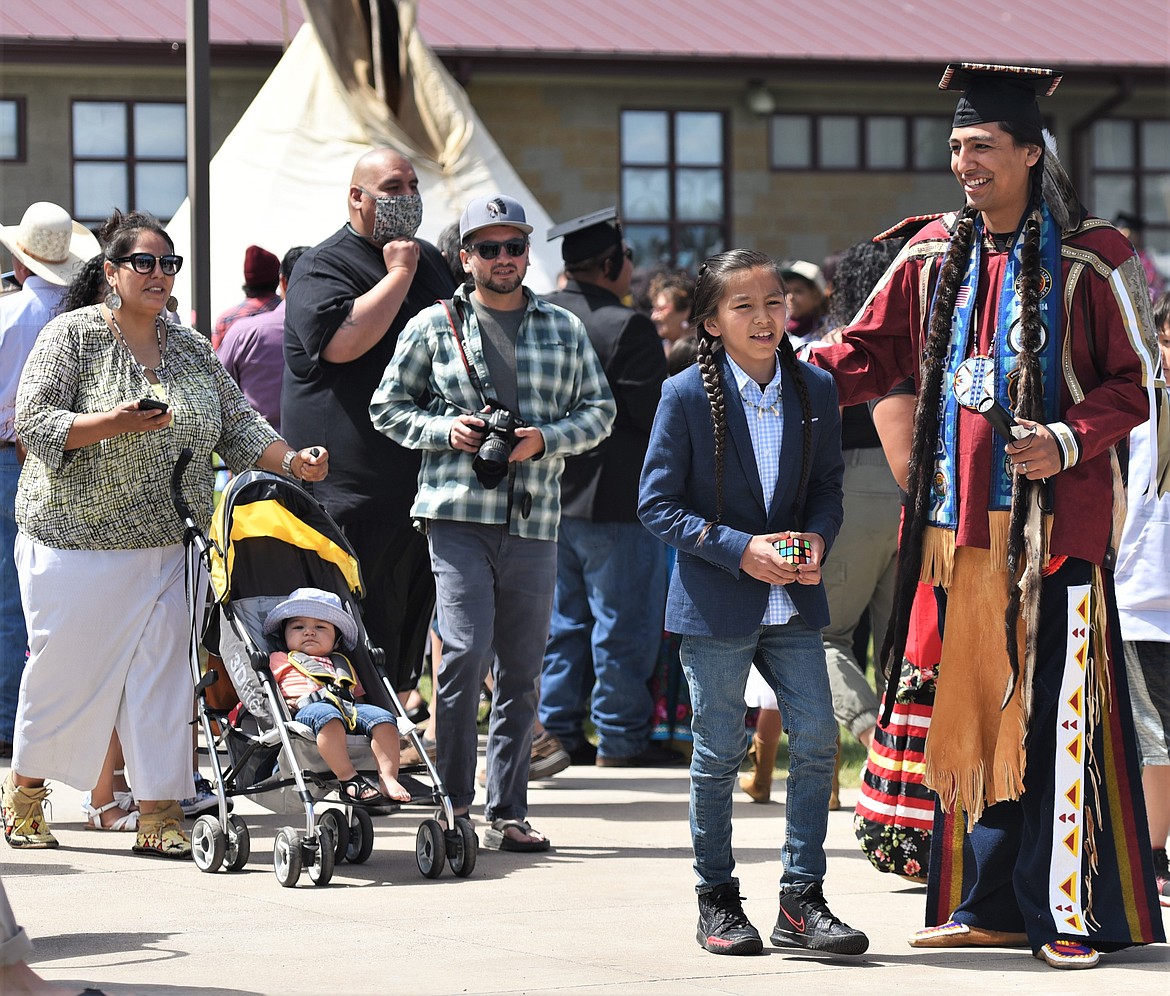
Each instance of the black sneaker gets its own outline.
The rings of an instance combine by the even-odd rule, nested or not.
[[[770,937],[771,943],[776,946],[797,947],[836,954],[859,955],[868,950],[869,940],[864,933],[849,926],[832,914],[825,901],[820,883],[809,883],[781,891],[779,898],[779,913],[776,925]]]
[[[762,941],[758,932],[744,914],[737,884],[729,883],[698,895],[699,915],[697,930],[697,942],[709,952],[726,955],[740,955],[759,954],[762,950]]]

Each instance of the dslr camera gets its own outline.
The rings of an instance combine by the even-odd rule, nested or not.
[[[484,424],[482,432],[483,440],[473,462],[473,469],[480,484],[486,489],[495,489],[508,474],[509,458],[517,442],[515,430],[526,425],[521,418],[494,401],[488,401],[488,411],[474,413]]]

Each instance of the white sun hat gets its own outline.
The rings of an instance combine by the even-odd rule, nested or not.
[[[84,226],[72,220],[68,212],[56,204],[49,202],[35,202],[27,208],[18,226],[0,226],[0,242],[33,273],[54,284],[62,286],[70,284],[77,267],[100,253],[101,247],[95,236]]]
[[[337,629],[341,648],[352,648],[357,644],[358,632],[356,621],[336,593],[313,587],[302,587],[293,591],[289,597],[274,607],[265,620],[264,629],[265,634],[275,634],[285,620],[298,617],[320,619],[330,623]]]

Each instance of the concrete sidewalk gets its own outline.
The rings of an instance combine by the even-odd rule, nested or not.
[[[629,994],[899,993],[1026,991],[1037,993],[1166,993],[1170,987],[1170,947],[1146,947],[1103,957],[1101,966],[1089,972],[1056,972],[1021,950],[913,951],[904,940],[922,921],[924,889],[871,869],[853,837],[851,809],[830,814],[826,894],[834,913],[870,934],[870,951],[860,958],[835,960],[766,946],[764,956],[731,958],[707,954],[694,941],[696,914],[687,821],[686,770],[573,768],[531,787],[531,819],[554,843],[552,852],[530,856],[482,850],[472,877],[423,880],[414,861],[414,838],[425,812],[415,809],[375,820],[376,849],[366,865],[339,864],[331,885],[316,889],[304,873],[296,889],[281,888],[272,872],[272,845],[277,830],[294,819],[270,814],[248,800],[236,801],[252,832],[252,859],[241,873],[202,874],[193,864],[132,855],[133,836],[84,830],[78,793],[59,785],[52,794],[53,828],[62,845],[54,851],[15,851],[0,843],[0,871],[17,918],[36,942],[35,969],[48,979],[122,994],[559,993],[586,996]],[[736,852],[745,908],[766,939],[775,919],[783,804],[754,805],[738,792],[735,807]],[[845,791],[842,804],[851,807],[857,793]]]

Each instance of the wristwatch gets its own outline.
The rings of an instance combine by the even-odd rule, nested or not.
[[[299,454],[296,450],[291,450],[287,451],[282,459],[281,469],[284,474],[295,479],[301,479],[292,471],[293,462]]]

